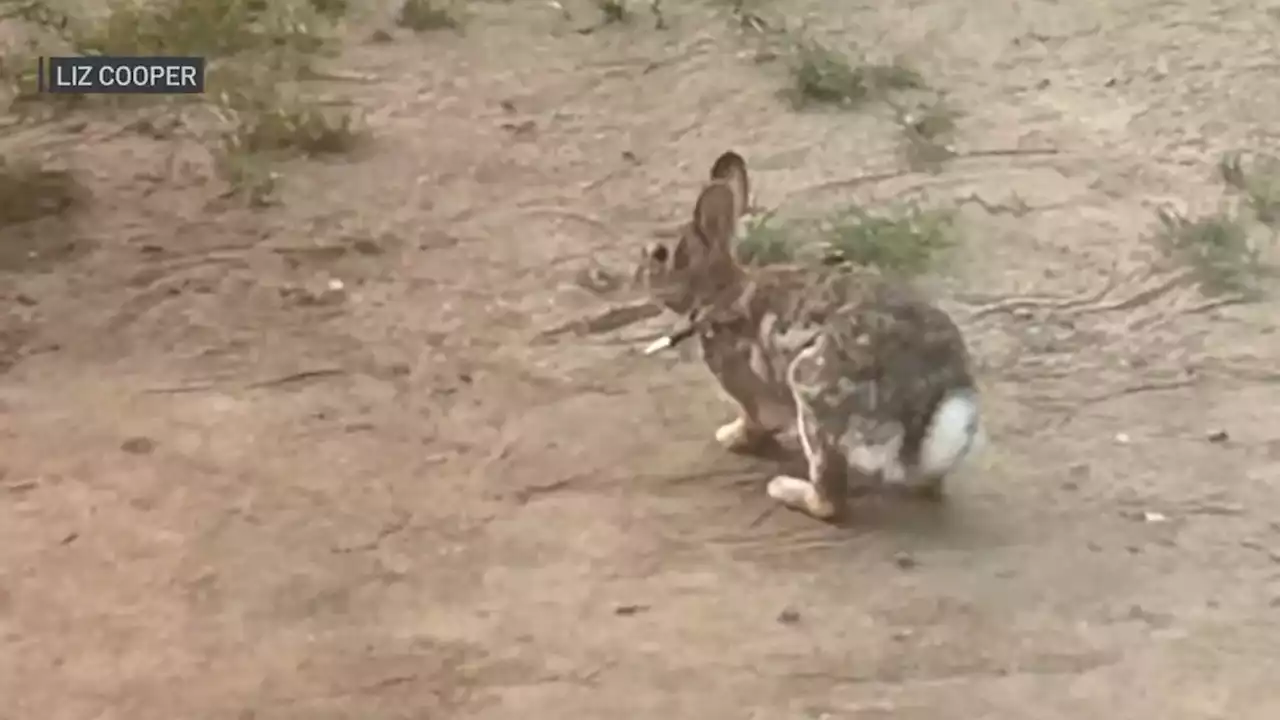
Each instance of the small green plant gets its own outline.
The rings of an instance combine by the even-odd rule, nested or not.
[[[73,22],[68,25],[68,37],[76,53],[90,55],[180,55],[225,56],[262,46],[263,40],[257,22],[263,12],[248,0],[175,0],[145,4],[136,0],[119,0],[111,4],[109,13],[96,22]]]
[[[216,155],[216,169],[219,175],[227,184],[227,191],[223,197],[237,196],[244,199],[250,207],[261,208],[276,204],[278,197],[280,174],[274,170],[271,163],[261,156],[251,154],[244,151],[227,141]]]
[[[208,82],[213,85],[229,66],[251,66],[255,71],[265,64],[278,65],[288,61],[299,71],[311,65],[312,55],[329,47],[328,27],[316,7],[321,0],[269,3],[261,0],[111,0],[104,15],[71,16],[61,12],[52,0],[25,0],[24,11],[15,16],[29,25],[42,40],[30,50],[32,57],[7,58],[1,73],[15,102],[35,102],[53,109],[72,109],[95,102],[138,102],[140,97],[59,95],[36,94],[36,55],[64,54],[146,56],[154,55],[201,56],[209,57]],[[250,77],[250,73],[240,73],[239,83]]]
[[[323,105],[297,95],[272,93],[272,97],[224,94],[220,99],[220,110],[230,121],[216,154],[218,171],[230,188],[231,193],[246,197],[253,206],[265,206],[273,203],[281,175],[274,169],[275,161],[298,156],[315,157],[353,152],[366,138],[367,133],[360,116],[347,107]]]
[[[1232,153],[1223,157],[1219,164],[1219,173],[1223,181],[1229,186],[1243,194],[1250,208],[1257,220],[1273,228],[1280,227],[1280,161],[1273,157],[1263,156],[1256,157],[1251,167],[1246,168],[1240,153]]]
[[[922,138],[933,141],[940,139],[954,132],[959,113],[942,96],[933,101],[901,114],[899,118],[903,125]]]
[[[297,156],[311,157],[352,151],[367,133],[359,116],[349,108],[324,103],[297,91],[299,81],[315,76],[312,66],[319,54],[333,48],[332,25],[350,9],[347,0],[107,0],[108,11],[99,15],[70,17],[60,13],[54,0],[20,0],[26,9],[19,18],[41,31],[59,51],[39,50],[45,54],[58,54],[68,49],[77,54],[152,55],[193,55],[209,57],[205,96],[182,99],[215,112],[223,122],[223,132],[217,135],[215,154],[217,169],[235,191],[247,194],[259,205],[272,195],[280,176],[272,168],[274,161]],[[46,113],[96,101],[117,102],[117,96],[37,95],[28,91],[34,88],[34,61],[11,72],[8,64],[0,69],[18,101],[33,100],[32,109]],[[407,2],[408,13],[420,12],[429,2]]]
[[[1187,218],[1174,210],[1162,209],[1156,214],[1160,225],[1154,237],[1165,254],[1190,266],[1204,291],[1214,295],[1236,293],[1244,295],[1256,295],[1258,281],[1268,274],[1260,250],[1253,241],[1249,226],[1238,214],[1225,210],[1193,219]]]
[[[630,13],[626,5],[625,0],[594,0],[601,13],[603,24],[627,23],[630,19]]]
[[[222,60],[245,53],[288,50],[306,53],[321,50],[328,41],[325,17],[336,18],[340,1],[330,0],[268,3],[263,0],[158,0],[154,2],[139,0],[112,0],[109,13],[96,20],[62,20],[60,33],[76,53],[90,55],[197,55]]]
[[[463,24],[458,8],[448,0],[404,0],[398,13],[396,21],[397,25],[418,32],[425,32],[446,29],[459,29]]]
[[[954,245],[953,213],[944,210],[922,209],[913,206],[886,213],[872,213],[854,206],[817,218],[795,219],[784,222],[771,212],[748,221],[736,245],[737,256],[743,264],[759,266],[800,261],[835,265],[848,264],[874,267],[894,273],[912,275],[932,269],[939,256]]]
[[[17,224],[52,215],[59,215],[73,209],[80,204],[84,196],[83,187],[71,171],[64,169],[52,169],[33,156],[10,156],[0,155],[0,226]]]
[[[772,212],[749,220],[736,244],[736,253],[740,262],[747,265],[760,266],[791,262],[795,259],[796,249],[793,237],[780,223]]]
[[[914,206],[893,214],[873,214],[855,206],[837,212],[821,225],[827,260],[873,267],[901,274],[918,274],[931,269],[940,255],[954,245],[952,213],[944,210],[921,209]]]
[[[267,153],[298,154],[310,157],[346,153],[356,148],[363,136],[363,127],[359,117],[348,108],[328,107],[296,99],[268,106],[238,111],[238,121],[228,140],[237,150],[249,153]]]
[[[898,90],[925,88],[924,79],[918,72],[901,62],[889,64],[869,63],[855,65],[847,57],[813,40],[800,40],[795,43],[790,66],[792,85],[785,93],[796,107],[820,104],[854,107],[872,99],[877,99]]]
[[[336,19],[346,16],[350,10],[350,0],[307,0],[314,10],[321,15],[332,19]]]
[[[959,114],[940,96],[930,101],[911,108],[895,106],[898,124],[902,130],[901,152],[909,168],[916,169],[934,167],[955,156],[955,152],[950,143]]]

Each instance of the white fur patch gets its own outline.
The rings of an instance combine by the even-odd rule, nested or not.
[[[750,351],[748,364],[751,371],[757,378],[767,381],[771,379],[770,365],[765,351],[758,344],[752,344]]]
[[[846,458],[851,468],[864,475],[880,477],[883,481],[891,483],[903,482],[906,478],[906,472],[900,460],[902,438],[900,434],[887,442],[871,445],[866,444],[860,434],[851,433],[844,439]]]
[[[770,481],[767,487],[769,497],[785,505],[798,508],[808,508],[812,497],[816,492],[813,486],[809,481],[799,478],[788,476],[777,476]]]
[[[667,349],[673,346],[673,342],[671,337],[667,336],[659,339],[653,342],[644,349],[644,355],[652,355]]]
[[[937,407],[926,431],[920,454],[920,472],[927,476],[942,476],[956,469],[963,460],[984,443],[985,434],[980,423],[980,409],[976,392],[972,390],[950,392]]]
[[[736,448],[743,444],[746,440],[746,423],[741,417],[735,420],[718,428],[715,433],[715,439],[723,446],[727,448]]]

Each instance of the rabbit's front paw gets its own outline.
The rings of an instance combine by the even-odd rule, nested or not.
[[[836,514],[836,506],[823,496],[814,484],[805,479],[784,475],[774,477],[767,486],[767,492],[770,497],[788,507],[805,512],[816,518],[825,520],[833,518]]]
[[[770,433],[763,428],[755,427],[743,418],[739,418],[717,429],[715,435],[716,441],[729,450],[737,452],[747,452],[758,449],[770,438]]]

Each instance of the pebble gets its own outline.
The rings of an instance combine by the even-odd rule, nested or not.
[[[777,622],[788,625],[798,623],[801,618],[800,613],[796,610],[792,608],[786,608],[781,611],[777,617]]]

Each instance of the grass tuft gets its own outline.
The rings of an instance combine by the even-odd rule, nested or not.
[[[458,29],[462,27],[463,21],[460,10],[455,3],[448,0],[404,0],[397,15],[396,25],[419,33],[449,29]]]
[[[350,12],[351,6],[350,0],[308,0],[309,4],[316,12],[325,17],[336,20],[346,16]]]
[[[748,220],[736,244],[736,251],[739,261],[746,265],[761,266],[793,262],[796,258],[796,247],[790,233],[772,212]]]
[[[785,222],[772,213],[749,221],[741,235],[736,248],[740,261],[748,265],[760,266],[809,260],[828,265],[849,264],[872,267],[897,274],[916,275],[933,269],[941,255],[955,245],[953,213],[942,210],[927,210],[912,206],[893,211],[873,213],[853,205],[818,218],[799,218]]]
[[[631,16],[624,0],[595,0],[595,3],[601,14],[602,18],[602,23],[606,25],[613,24],[622,24],[630,21]]]
[[[65,169],[51,169],[34,157],[22,155],[6,156],[0,155],[0,226],[15,225],[48,216],[61,215],[79,206],[83,198],[83,188],[73,172]]]
[[[40,54],[192,55],[209,57],[205,96],[171,99],[166,102],[211,109],[225,124],[215,136],[215,159],[220,174],[235,191],[244,191],[258,203],[273,192],[279,176],[271,167],[274,162],[292,157],[312,157],[350,152],[367,133],[360,117],[349,108],[327,104],[300,91],[302,80],[319,75],[313,69],[316,60],[333,49],[335,23],[348,13],[350,0],[109,0],[107,13],[73,18],[59,12],[53,0],[27,0],[21,18],[46,38]],[[17,97],[43,112],[71,111],[101,103],[154,102],[155,98],[34,94],[35,62],[2,69],[11,87],[17,87]],[[430,3],[406,1],[410,13]]]
[[[1260,249],[1253,240],[1249,225],[1240,215],[1225,210],[1193,219],[1188,218],[1173,210],[1161,209],[1157,214],[1159,225],[1155,234],[1156,243],[1166,255],[1191,267],[1203,290],[1209,295],[1237,294],[1254,297],[1259,291],[1259,281],[1269,274]]]
[[[835,105],[848,108],[855,107],[869,101],[882,98],[896,91],[912,89],[924,89],[926,85],[923,77],[919,72],[900,61],[888,64],[866,62],[859,64],[854,63],[846,56],[812,40],[796,41],[790,60],[792,86],[783,92],[797,108],[818,105]]]
[[[290,89],[290,85],[282,80],[266,88],[244,88],[218,93],[217,109],[227,122],[216,153],[217,168],[233,194],[242,195],[254,206],[265,206],[273,203],[281,175],[273,168],[281,161],[299,157],[316,158],[349,153],[359,148],[368,138],[369,133],[362,117],[351,108],[344,105],[325,104]]]
[[[1258,221],[1273,228],[1280,228],[1280,160],[1267,156],[1256,156],[1250,166],[1246,167],[1240,153],[1229,153],[1221,159],[1218,167],[1220,176],[1227,185],[1244,195],[1247,205]]]
[[[956,153],[951,143],[954,136],[959,113],[947,101],[945,97],[939,95],[930,101],[911,107],[895,106],[897,121],[902,131],[901,154],[905,159],[908,167],[915,169],[935,167],[954,157]]]
[[[939,256],[955,245],[953,214],[944,210],[923,209],[913,206],[892,213],[876,214],[854,206],[836,213],[824,225],[826,260],[878,268],[895,273],[914,275],[933,269]]]

